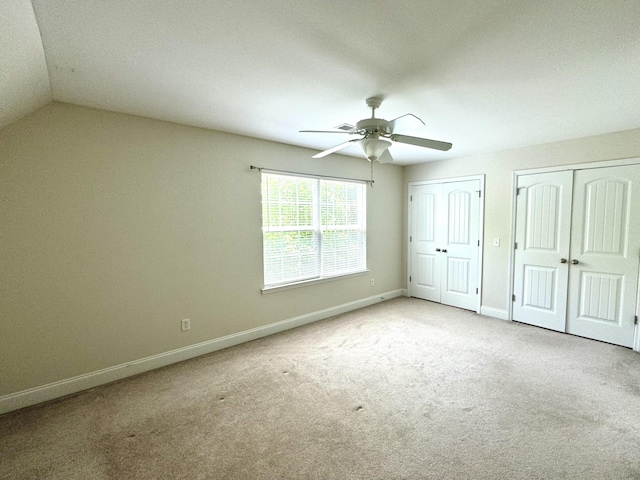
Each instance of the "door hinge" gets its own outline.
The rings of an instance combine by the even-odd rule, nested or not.
[[[479,290],[477,287],[476,289],[476,294],[480,293],[479,292]]]
[[[517,242],[514,242],[514,249],[517,249],[518,247],[518,246]]]
[[[481,198],[482,191],[480,190],[478,190],[477,193],[478,193],[478,197]]]
[[[479,239],[477,242],[477,246],[480,246],[480,242]]]
[[[514,293],[512,296],[512,301],[515,302],[516,300],[516,296]]]
[[[634,318],[634,325],[637,325],[638,323],[638,318],[637,314]]]
[[[520,191],[524,189],[526,187],[517,187],[516,191],[516,195],[520,195]]]
[[[412,242],[412,236],[410,236],[410,242]]]
[[[411,282],[412,281],[412,277],[410,276],[409,278],[409,282]]]
[[[410,199],[411,202],[413,198],[413,197],[411,194]]]

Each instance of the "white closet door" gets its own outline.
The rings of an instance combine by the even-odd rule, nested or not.
[[[632,348],[634,334],[640,248],[640,220],[638,212],[640,205],[640,168],[636,166],[622,166],[576,171],[574,183],[574,210],[572,226],[571,256],[567,332],[578,335]]]
[[[567,281],[568,283],[573,171],[562,171],[527,175],[518,177],[517,213],[514,282],[514,299],[513,319],[522,322],[546,328],[564,332],[566,321]]]
[[[411,200],[410,205],[411,230],[410,235],[410,273],[409,292],[411,296],[471,310],[477,310],[479,252],[480,180],[463,181],[433,184],[415,185],[410,187]]]
[[[438,244],[443,244],[443,231],[440,218],[438,214],[441,201],[441,184],[413,185],[411,191],[411,201],[410,206],[411,210],[410,275],[409,289],[411,296],[440,303],[441,297],[440,287],[441,265],[436,250]]]
[[[640,260],[640,216],[633,210],[640,206],[640,166],[630,165],[518,176],[518,188],[516,220],[516,243],[514,273],[514,320],[628,347],[633,346]]]
[[[442,279],[441,302],[448,305],[473,310],[477,309],[477,290],[479,239],[478,230],[480,200],[479,193],[481,183],[477,180],[446,183],[442,184],[442,197],[443,203],[441,211],[447,217],[442,220],[446,228],[446,237],[440,258],[444,264],[442,268]]]

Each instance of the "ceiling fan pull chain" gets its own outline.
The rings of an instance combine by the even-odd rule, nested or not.
[[[374,185],[374,176],[373,172],[374,166],[374,162],[372,161],[370,161],[371,177],[370,185],[372,189]]]

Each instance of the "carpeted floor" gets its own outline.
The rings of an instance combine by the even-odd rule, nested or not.
[[[640,356],[631,350],[409,298],[397,299],[111,384],[0,417],[0,479],[12,479],[522,479],[640,479]]]

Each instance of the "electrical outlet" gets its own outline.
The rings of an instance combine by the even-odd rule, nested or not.
[[[370,287],[374,287],[375,283],[374,279],[372,279],[374,278],[370,279]]]
[[[181,320],[181,331],[186,331],[190,330],[190,319],[188,318]]]

